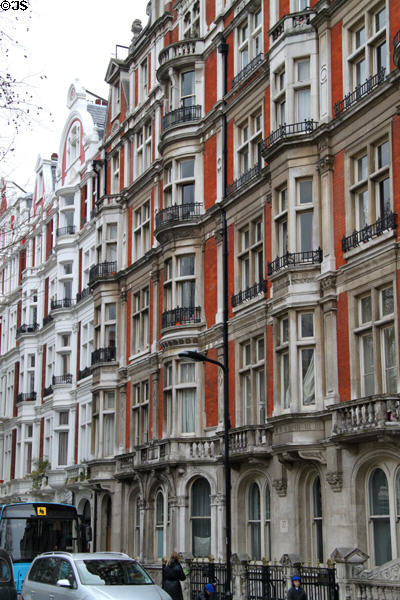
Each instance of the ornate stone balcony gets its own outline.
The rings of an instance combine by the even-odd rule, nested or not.
[[[116,457],[116,476],[121,478],[132,476],[135,469],[140,468],[144,469],[151,468],[156,464],[197,462],[201,460],[208,462],[217,462],[223,459],[223,433],[219,432],[211,437],[177,438],[153,441],[136,447],[134,452]],[[230,445],[231,459],[236,462],[240,460],[245,460],[250,456],[270,453],[271,447],[271,440],[270,425],[254,425],[252,426],[244,426],[230,431]]]
[[[186,65],[194,65],[194,62],[200,58],[203,52],[204,46],[204,40],[197,38],[187,39],[176,42],[163,48],[159,54],[159,67],[157,71],[157,78],[162,82],[168,75],[168,70],[172,65],[181,67]]]
[[[68,373],[69,374],[57,375],[59,376],[53,375],[52,380],[53,385],[61,385],[72,384],[73,377],[72,374]]]
[[[345,402],[335,405],[330,408],[332,415],[332,438],[344,438],[349,442],[357,443],[362,438],[367,438],[376,437],[378,431],[387,433],[400,431],[400,396],[392,395],[377,395],[366,398]]]
[[[271,46],[283,38],[284,34],[290,32],[291,36],[295,33],[302,33],[304,29],[307,29],[311,27],[311,20],[315,13],[310,8],[294,13],[284,15],[271,29],[269,33],[271,40]]]

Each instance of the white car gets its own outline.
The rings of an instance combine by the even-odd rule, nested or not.
[[[139,563],[123,553],[111,552],[81,553],[49,552],[40,555],[35,558],[28,572],[23,584],[21,600],[88,600],[171,600],[170,596],[156,584]]]

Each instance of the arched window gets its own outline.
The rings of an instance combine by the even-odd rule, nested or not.
[[[199,478],[194,483],[191,490],[191,509],[192,531],[192,551],[194,556],[209,556],[211,553],[211,511],[210,494],[211,492],[209,483],[203,478]]]
[[[379,565],[392,560],[391,536],[390,519],[389,496],[388,482],[385,474],[382,469],[376,468],[372,473],[369,480],[369,497],[370,519],[372,526],[372,532],[374,552],[375,564]],[[398,476],[396,479],[396,488],[398,491]]]
[[[251,558],[256,559],[261,559],[261,522],[260,499],[260,493],[258,485],[254,483],[249,487],[248,504],[248,520],[250,536],[250,548]]]
[[[321,483],[318,475],[314,481],[312,490],[313,506],[313,518],[314,540],[314,553],[315,557],[319,562],[323,563],[323,533],[322,510]]]
[[[266,556],[270,561],[272,557],[271,544],[271,496],[270,487],[267,483],[265,493],[265,536]]]
[[[159,490],[156,496],[156,550],[156,554],[157,558],[162,558],[164,554],[164,496],[161,490]]]

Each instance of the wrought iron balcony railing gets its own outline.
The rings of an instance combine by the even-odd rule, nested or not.
[[[235,307],[247,301],[252,299],[261,294],[267,292],[267,281],[263,280],[244,290],[239,291],[237,295],[232,295],[231,300],[232,307]]]
[[[346,252],[352,248],[358,247],[360,243],[364,243],[372,239],[381,235],[385,231],[396,228],[396,213],[391,212],[387,212],[374,223],[366,226],[359,230],[354,232],[348,236],[343,236],[342,241],[342,251]]]
[[[312,119],[306,119],[303,121],[298,123],[288,124],[283,124],[279,126],[276,130],[272,131],[268,137],[264,140],[260,142],[260,150],[261,154],[266,151],[274,144],[280,140],[292,136],[300,134],[308,134],[314,131],[318,127],[318,123]]]
[[[233,88],[237,85],[244,79],[253,71],[257,68],[257,67],[263,60],[263,53],[260,53],[251,61],[232,79],[232,83],[231,87]]]
[[[43,397],[46,397],[52,394],[53,393],[53,389],[52,385],[49,386],[44,388],[43,395]]]
[[[76,296],[76,303],[78,303],[90,295],[91,295],[92,291],[90,287],[88,285],[87,287],[82,290],[82,291],[77,293]]]
[[[72,307],[74,304],[74,302],[72,298],[65,298],[60,300],[52,299],[51,302],[51,310],[55,310],[59,309],[68,308]]]
[[[192,122],[197,121],[201,119],[201,105],[193,105],[179,108],[168,113],[162,118],[162,131],[165,131],[171,127],[178,124],[188,122]]]
[[[201,321],[201,307],[178,307],[174,309],[165,311],[162,314],[161,325],[163,329],[170,327],[178,326],[182,324],[193,323],[197,323]]]
[[[105,262],[95,265],[90,268],[89,275],[89,282],[91,283],[99,278],[106,277],[114,275],[117,269],[117,263],[115,260],[110,262]]]
[[[244,186],[259,175],[260,171],[260,167],[261,166],[257,165],[245,172],[231,184],[226,188],[226,196],[228,196]]]
[[[59,237],[67,235],[71,235],[75,234],[75,226],[71,225],[69,225],[64,227],[56,229],[56,237]]]
[[[52,321],[53,321],[53,317],[50,313],[45,317],[43,319],[43,327],[45,326]]]
[[[186,204],[170,206],[160,210],[155,216],[155,225],[156,229],[164,225],[179,222],[192,220],[197,217],[201,216],[202,207],[202,203],[189,203]]]
[[[399,31],[394,35],[393,40],[393,60],[397,67],[400,67],[400,31]]]
[[[336,118],[338,116],[364,97],[371,93],[373,90],[384,82],[386,69],[383,66],[376,74],[369,77],[364,83],[357,86],[353,92],[349,92],[345,97],[334,105],[334,114]]]
[[[91,367],[88,366],[81,370],[79,370],[77,380],[78,378],[78,381],[87,377],[91,375]]]
[[[52,380],[52,384],[55,385],[72,384],[72,380],[73,380],[72,374],[68,373],[69,374],[57,375],[59,376],[53,375]]]
[[[39,328],[39,324],[38,323],[28,324],[24,324],[26,323],[22,324],[17,328],[16,333],[17,335],[22,334],[29,333],[33,333]]]
[[[116,360],[116,346],[108,346],[110,347],[101,348],[97,349],[92,352],[92,365],[99,363],[106,362],[112,362]]]
[[[26,401],[35,401],[37,396],[36,392],[32,391],[33,392],[23,393],[19,393],[16,400],[17,404]]]
[[[314,264],[322,262],[322,249],[318,248],[317,250],[313,250],[295,253],[287,253],[280,257],[276,257],[273,261],[268,263],[268,274],[269,276],[276,272],[285,267],[298,265],[305,264]]]

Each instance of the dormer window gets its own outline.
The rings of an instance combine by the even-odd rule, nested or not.
[[[185,39],[196,38],[200,37],[200,4],[199,0],[197,0],[189,10],[184,14],[183,23],[183,36]]]

